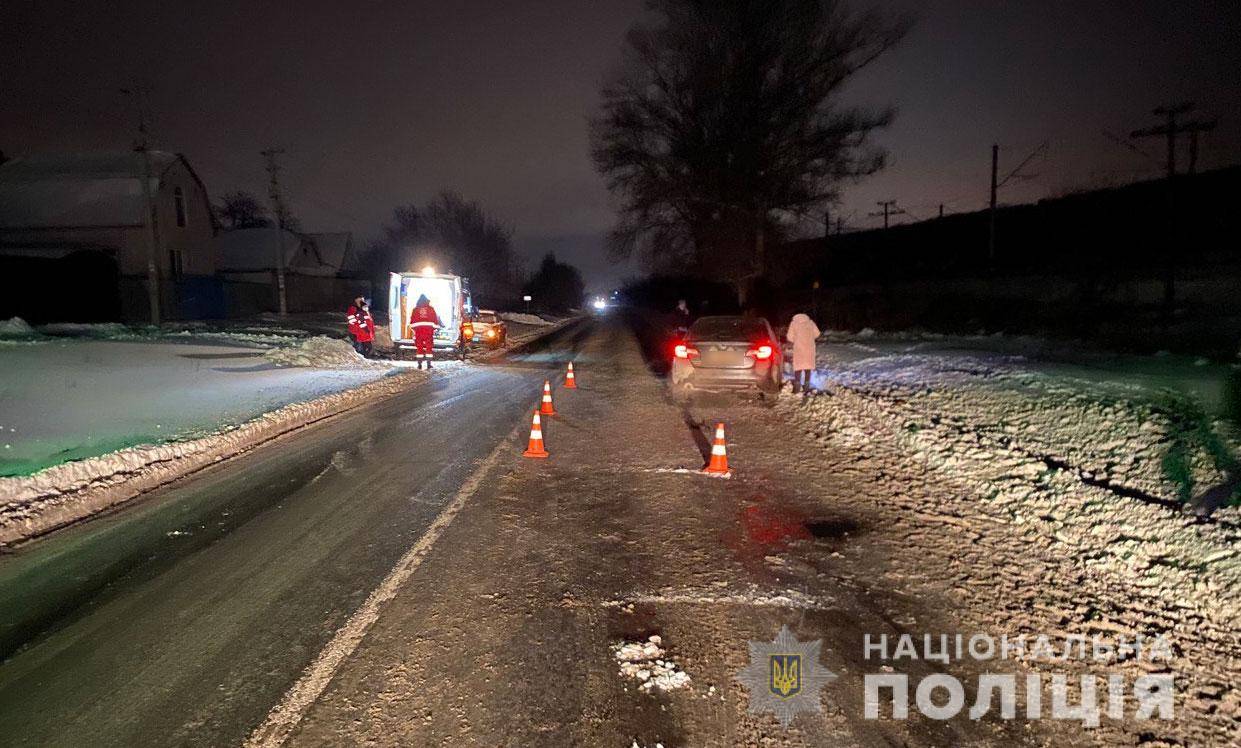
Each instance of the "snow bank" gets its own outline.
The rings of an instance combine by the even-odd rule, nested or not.
[[[536,315],[523,313],[517,313],[505,312],[500,314],[501,318],[507,321],[521,324],[541,326],[556,324],[556,323],[544,319]]]
[[[892,542],[893,578],[924,579],[930,593],[951,595],[979,628],[1011,635],[1167,637],[1177,655],[1171,666],[1178,680],[1178,721],[1167,726],[1207,744],[1241,724],[1241,694],[1235,688],[1235,633],[1241,617],[1241,512],[1236,506],[1207,511],[1236,487],[1237,438],[1232,425],[1211,419],[1194,399],[1159,390],[1088,379],[1019,359],[956,351],[857,357],[848,346],[826,346],[816,377],[833,396],[804,400],[782,397],[776,408],[826,448],[817,459],[845,481],[856,481],[885,497],[877,508],[896,535]],[[1131,660],[1115,666],[1137,669]]]
[[[26,338],[35,336],[37,334],[33,328],[20,317],[14,317],[7,320],[0,321],[0,339],[11,338]]]
[[[307,401],[293,403],[230,428],[191,440],[133,447],[84,460],[61,464],[31,475],[0,478],[0,545],[36,536],[130,500],[144,492],[249,449],[292,430],[398,392],[427,376],[420,372],[407,372]]]
[[[39,331],[47,335],[60,336],[87,337],[99,339],[125,339],[139,336],[139,332],[121,323],[77,323],[65,322],[63,323],[53,323],[39,326]],[[153,332],[157,328],[151,328]]]
[[[264,354],[264,359],[275,365],[295,367],[308,367],[332,369],[366,367],[377,368],[388,368],[383,362],[362,357],[346,340],[317,336],[299,342],[291,346],[273,349]]]

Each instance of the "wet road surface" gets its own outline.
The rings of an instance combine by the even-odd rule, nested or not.
[[[62,531],[0,559],[0,736],[4,745],[220,745],[240,742],[406,549],[413,544],[482,459],[524,418],[549,370],[567,359],[586,331],[573,328],[557,333],[529,353],[489,366],[468,366],[440,371],[426,384],[286,437],[157,492],[121,512]]]

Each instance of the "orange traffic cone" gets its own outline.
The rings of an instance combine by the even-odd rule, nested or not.
[[[552,416],[556,415],[553,404],[551,392],[550,381],[545,380],[540,411],[538,412],[542,415]]]
[[[573,363],[569,361],[564,385],[565,389],[576,389],[575,377]]]
[[[535,411],[533,417],[531,430],[527,449],[523,454],[524,457],[535,458],[547,458],[549,455],[544,446],[541,425],[541,421],[539,412]]]
[[[709,461],[703,472],[711,474],[726,474],[730,472],[728,464],[724,424],[717,423]]]

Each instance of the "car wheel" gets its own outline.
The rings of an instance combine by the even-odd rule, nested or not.
[[[767,397],[773,397],[780,392],[781,384],[778,371],[773,368],[772,372],[763,382],[760,386],[760,392]]]

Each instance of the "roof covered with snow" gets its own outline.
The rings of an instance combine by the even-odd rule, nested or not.
[[[326,265],[330,266],[338,272],[352,270],[355,265],[352,247],[352,235],[348,232],[331,232],[306,234],[305,238],[312,242],[317,249],[320,260]]]
[[[258,271],[275,269],[282,240],[286,267],[293,265],[301,250],[302,238],[293,232],[272,227],[236,229],[222,232],[215,237],[217,267],[223,271]]]
[[[214,240],[218,269],[224,272],[254,272],[276,270],[281,240],[284,252],[284,267],[289,271],[305,275],[334,276],[341,268],[325,259],[316,237],[333,235],[303,235],[287,230],[279,230],[274,227],[229,230],[216,235]]]
[[[76,228],[108,226],[137,226],[143,224],[143,195],[141,177],[144,167],[141,155],[133,151],[30,155],[15,158],[0,165],[0,228],[38,228],[53,227]],[[151,151],[152,189],[158,188],[159,175],[182,157],[163,151]]]

